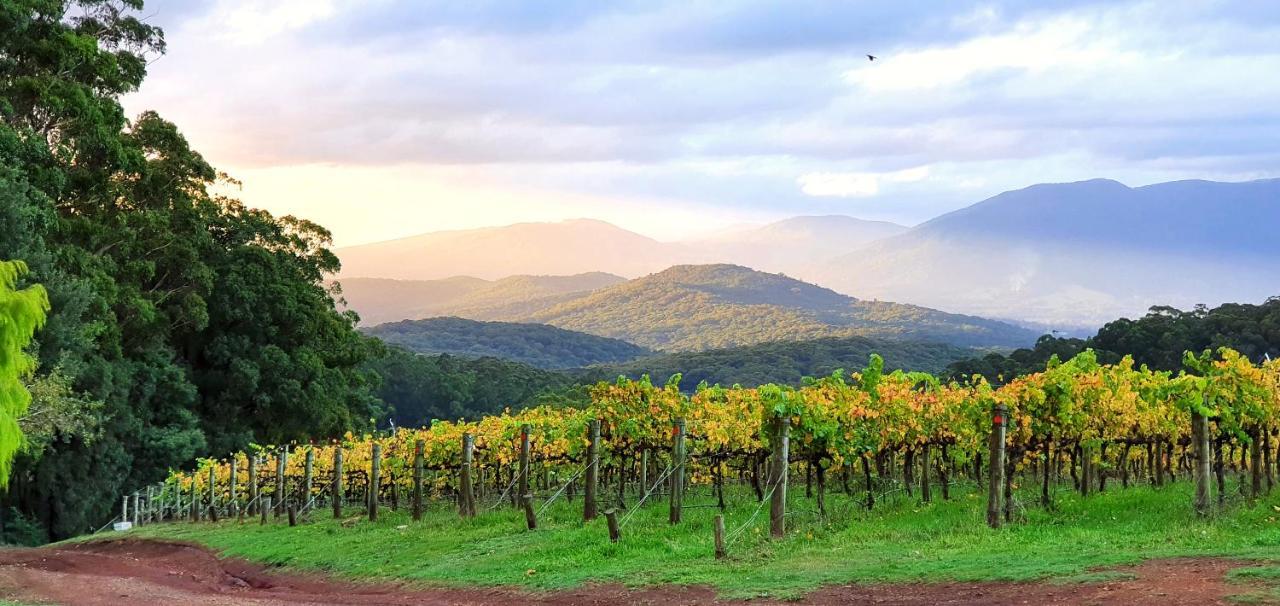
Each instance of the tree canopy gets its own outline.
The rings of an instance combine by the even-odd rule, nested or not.
[[[139,88],[149,62],[165,50],[164,33],[141,18],[141,0],[0,0],[0,225],[0,257],[26,260],[33,280],[45,285],[51,311],[33,352],[39,364],[31,386],[49,405],[48,414],[29,422],[47,434],[15,460],[11,487],[0,503],[41,526],[48,538],[61,538],[94,528],[110,517],[120,496],[204,455],[245,447],[252,442],[303,440],[367,427],[381,409],[373,390],[378,380],[363,365],[379,349],[354,330],[355,316],[338,312],[322,280],[339,268],[326,229],[301,219],[275,216],[215,193],[235,184],[191,148],[178,127],[152,111],[127,118],[118,97]],[[56,414],[68,422],[52,427],[43,421]]]

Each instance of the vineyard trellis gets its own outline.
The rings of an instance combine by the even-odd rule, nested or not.
[[[1141,481],[1158,487],[1181,476],[1196,478],[1194,510],[1206,516],[1225,502],[1225,473],[1237,470],[1249,498],[1269,491],[1273,484],[1274,435],[1280,425],[1280,360],[1254,363],[1231,349],[1185,356],[1186,370],[1176,374],[1135,366],[1131,358],[1105,366],[1089,351],[995,387],[981,378],[945,383],[924,373],[886,372],[878,355],[860,372],[804,380],[801,386],[728,387],[701,385],[690,395],[678,390],[679,374],[663,385],[623,378],[591,387],[591,404],[583,409],[545,405],[468,421],[436,421],[426,428],[365,436],[348,435],[328,444],[256,447],[223,459],[200,460],[195,470],[173,472],[165,482],[135,494],[121,514],[140,523],[183,517],[185,503],[192,519],[265,515],[268,499],[276,516],[297,513],[305,519],[326,503],[342,518],[344,505],[359,505],[373,518],[380,503],[399,508],[399,494],[412,494],[415,520],[426,502],[449,502],[465,517],[477,515],[476,500],[496,495],[485,511],[507,502],[525,508],[530,528],[554,500],[582,495],[584,521],[606,505],[614,535],[655,495],[667,496],[671,523],[680,524],[682,509],[699,506],[724,508],[725,477],[736,470],[738,483],[750,486],[760,504],[749,520],[726,535],[732,545],[768,504],[772,534],[782,537],[789,470],[804,471],[806,494],[814,493],[817,515],[826,515],[827,475],[837,471],[842,489],[869,508],[893,493],[930,502],[935,485],[946,500],[954,483],[969,482],[988,489],[987,522],[995,527],[1017,518],[1012,486],[1018,475],[1039,483],[1039,506],[1054,507],[1054,489],[1068,477],[1082,496],[1107,489],[1108,479],[1126,488]],[[686,486],[708,486],[716,503],[695,506],[684,502]],[[625,509],[629,488],[637,499],[618,525],[615,512]],[[544,501],[535,512],[532,499]]]

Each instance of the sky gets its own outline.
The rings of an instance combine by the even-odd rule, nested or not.
[[[1280,176],[1280,5],[1270,0],[1232,2],[1166,0],[1151,2],[964,1],[564,1],[150,0],[141,14],[164,29],[169,52],[153,61],[142,89],[124,99],[131,114],[152,108],[176,123],[208,160],[243,183],[233,193],[251,205],[311,219],[331,229],[339,247],[433,231],[582,217],[603,219],[665,241],[798,215],[837,214],[914,224],[1007,190],[1039,183],[1106,177],[1134,186],[1188,178],[1234,181]]]

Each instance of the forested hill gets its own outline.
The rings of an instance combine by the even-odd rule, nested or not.
[[[939,342],[966,347],[1000,346],[1009,347],[1030,345],[1037,333],[1002,322],[897,303],[859,300],[779,274],[770,274],[731,264],[676,266],[661,272],[606,288],[562,304],[517,318],[629,341],[650,348],[674,351],[691,351],[777,341],[791,341],[853,336]]]
[[[1257,363],[1269,358],[1280,358],[1280,297],[1274,297],[1261,304],[1227,304],[1211,309],[1202,306],[1186,311],[1170,307],[1154,307],[1144,317],[1134,320],[1124,318],[1108,323],[1089,339],[1041,337],[1032,348],[1019,349],[1007,354],[994,353],[959,361],[949,366],[947,374],[958,379],[980,373],[996,384],[1003,379],[1041,370],[1052,355],[1065,361],[1087,348],[1094,349],[1102,362],[1116,362],[1124,355],[1132,355],[1136,364],[1149,366],[1154,369],[1177,372],[1184,369],[1183,353],[1230,347]]]
[[[545,369],[574,368],[596,364],[625,362],[652,353],[647,349],[621,340],[587,334],[546,325],[502,322],[482,322],[453,317],[387,323],[365,329],[365,333],[418,353],[429,354],[445,353],[473,357],[492,356],[516,361]]]
[[[805,376],[826,376],[838,369],[856,370],[864,367],[872,353],[880,354],[885,360],[886,368],[938,373],[952,363],[972,355],[972,350],[944,344],[872,339],[864,337],[844,337],[795,342],[777,342],[696,352],[682,352],[652,356],[621,364],[605,365],[583,371],[580,376],[583,380],[610,380],[620,375],[636,378],[644,374],[650,375],[655,382],[664,382],[674,373],[682,373],[681,388],[693,390],[702,381],[712,384],[753,386],[768,383],[799,384]]]
[[[420,355],[397,346],[389,346],[384,355],[367,363],[366,369],[384,377],[376,393],[389,409],[385,412],[399,427],[423,427],[435,420],[476,419],[484,415],[499,413],[507,408],[518,409],[532,404],[541,397],[554,397],[557,403],[573,403],[569,399],[582,390],[574,388],[576,378],[563,372],[540,369],[523,363],[491,357],[471,358],[448,355]]]

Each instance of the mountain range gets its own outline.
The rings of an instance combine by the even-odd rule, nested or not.
[[[1232,183],[1182,181],[1132,188],[1108,179],[1074,183],[1041,185],[1006,193],[940,217],[837,258],[812,277],[824,285],[860,296],[905,301],[981,315],[1057,325],[1075,324],[1094,327],[1121,316],[1140,316],[1154,304],[1186,308],[1202,303],[1260,302],[1280,292],[1280,179]]]
[[[456,278],[436,281],[387,281],[382,279],[342,281],[344,297],[363,317],[387,318],[409,308],[421,314],[409,320],[452,314],[466,319],[541,324],[628,342],[645,348],[668,351],[693,351],[770,342],[857,336],[886,339],[941,342],[960,347],[1016,347],[1033,343],[1037,333],[1010,324],[903,304],[861,300],[788,277],[726,264],[676,266],[637,279],[623,281],[603,273],[570,277],[522,277],[492,282]],[[433,351],[497,355],[497,351],[482,351],[489,345],[477,344],[474,352],[456,343],[414,348],[422,352]],[[423,323],[402,322],[365,329],[379,337]],[[559,288],[559,293],[507,300],[502,297],[512,290],[546,292]],[[410,302],[397,297],[420,292],[429,298]],[[475,326],[468,327],[469,339],[484,341]],[[573,290],[590,285],[601,285],[593,290]]]
[[[437,233],[337,250],[343,262],[342,282],[351,292],[352,278],[445,279],[455,287],[466,275],[490,280],[518,274],[559,275],[604,272],[631,279],[681,264],[730,263],[796,277],[863,300],[889,300],[1046,327],[1090,328],[1120,316],[1139,316],[1154,304],[1186,307],[1230,301],[1257,302],[1280,293],[1280,179],[1236,183],[1182,181],[1135,187],[1104,179],[1072,183],[1038,185],[1004,193],[912,227],[840,216],[796,217],[761,227],[735,230],[712,237],[679,242],[661,242],[600,221],[578,220]],[[473,311],[468,317],[499,319],[532,315],[548,301],[537,301],[518,310]],[[428,304],[401,317],[438,316]],[[581,298],[557,291],[565,305]],[[397,319],[390,316],[366,315],[366,321]]]
[[[581,296],[600,288],[626,281],[621,277],[601,271],[567,276],[542,276],[520,275],[494,280],[463,276],[434,280],[404,280],[384,278],[345,278],[340,281],[342,298],[347,307],[359,313],[362,325],[368,326],[408,319],[418,319],[442,316],[456,316],[479,320],[493,320],[517,317]]]

